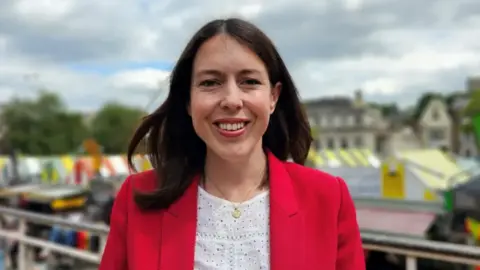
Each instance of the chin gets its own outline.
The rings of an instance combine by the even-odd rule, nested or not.
[[[247,145],[243,143],[241,144],[226,145],[224,144],[216,146],[218,147],[211,148],[212,153],[213,152],[219,157],[225,160],[234,161],[243,159],[251,154],[253,150],[253,145]]]

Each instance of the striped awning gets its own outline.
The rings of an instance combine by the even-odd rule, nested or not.
[[[18,158],[18,165],[22,175],[26,176],[33,175],[40,175],[43,182],[53,182],[57,183],[63,181],[70,182],[66,179],[70,179],[73,174],[75,169],[81,167],[89,177],[93,177],[94,171],[92,158],[83,156],[71,156],[65,155],[56,157],[35,157],[23,156]],[[122,155],[114,155],[110,156],[104,156],[101,163],[100,172],[103,177],[127,176],[130,172],[126,156]],[[0,171],[3,172],[0,176],[0,182],[11,177],[11,172],[10,167],[11,161],[6,157],[0,157]],[[146,157],[141,155],[134,157],[134,161],[137,171],[142,171],[151,169],[150,163]],[[78,166],[78,163],[82,163],[82,166]]]
[[[350,149],[343,149],[331,150],[325,149],[318,151],[311,149],[308,157],[315,165],[315,166],[320,168],[327,167],[374,167],[378,168],[380,165],[380,161],[375,154],[371,151],[367,149],[358,149],[352,148]]]

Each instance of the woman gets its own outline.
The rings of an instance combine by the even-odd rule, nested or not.
[[[353,203],[343,180],[319,171],[302,166],[306,159],[311,142],[310,128],[291,77],[272,42],[254,25],[239,19],[214,20],[201,28],[188,44],[172,72],[169,96],[155,112],[145,118],[133,136],[128,152],[130,162],[137,146],[145,139],[154,170],[131,175],[119,191],[112,211],[110,232],[99,270],[172,270],[259,269],[290,270],[294,269],[365,270],[363,251]],[[290,157],[295,163],[287,162]]]

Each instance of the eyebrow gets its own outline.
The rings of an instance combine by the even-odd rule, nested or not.
[[[219,76],[223,75],[223,72],[213,69],[203,69],[205,70],[201,70],[195,74],[196,76],[205,75],[210,75]],[[260,74],[262,73],[258,70],[254,69],[244,69],[240,71],[239,74],[243,75],[256,74]]]
[[[195,73],[196,76],[207,75],[212,75],[219,76],[223,73],[217,70],[211,69],[203,69],[205,70],[200,70],[200,71]]]

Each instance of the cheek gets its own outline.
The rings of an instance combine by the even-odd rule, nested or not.
[[[197,95],[192,95],[189,109],[190,115],[191,115],[193,124],[196,129],[201,126],[203,122],[205,122],[208,117],[212,111],[212,109],[214,105],[209,102],[209,100],[205,98],[203,98]]]
[[[249,106],[248,106],[258,119],[266,125],[268,124],[269,119],[271,111],[271,99],[267,96],[262,96],[251,100],[251,102],[249,102]]]

